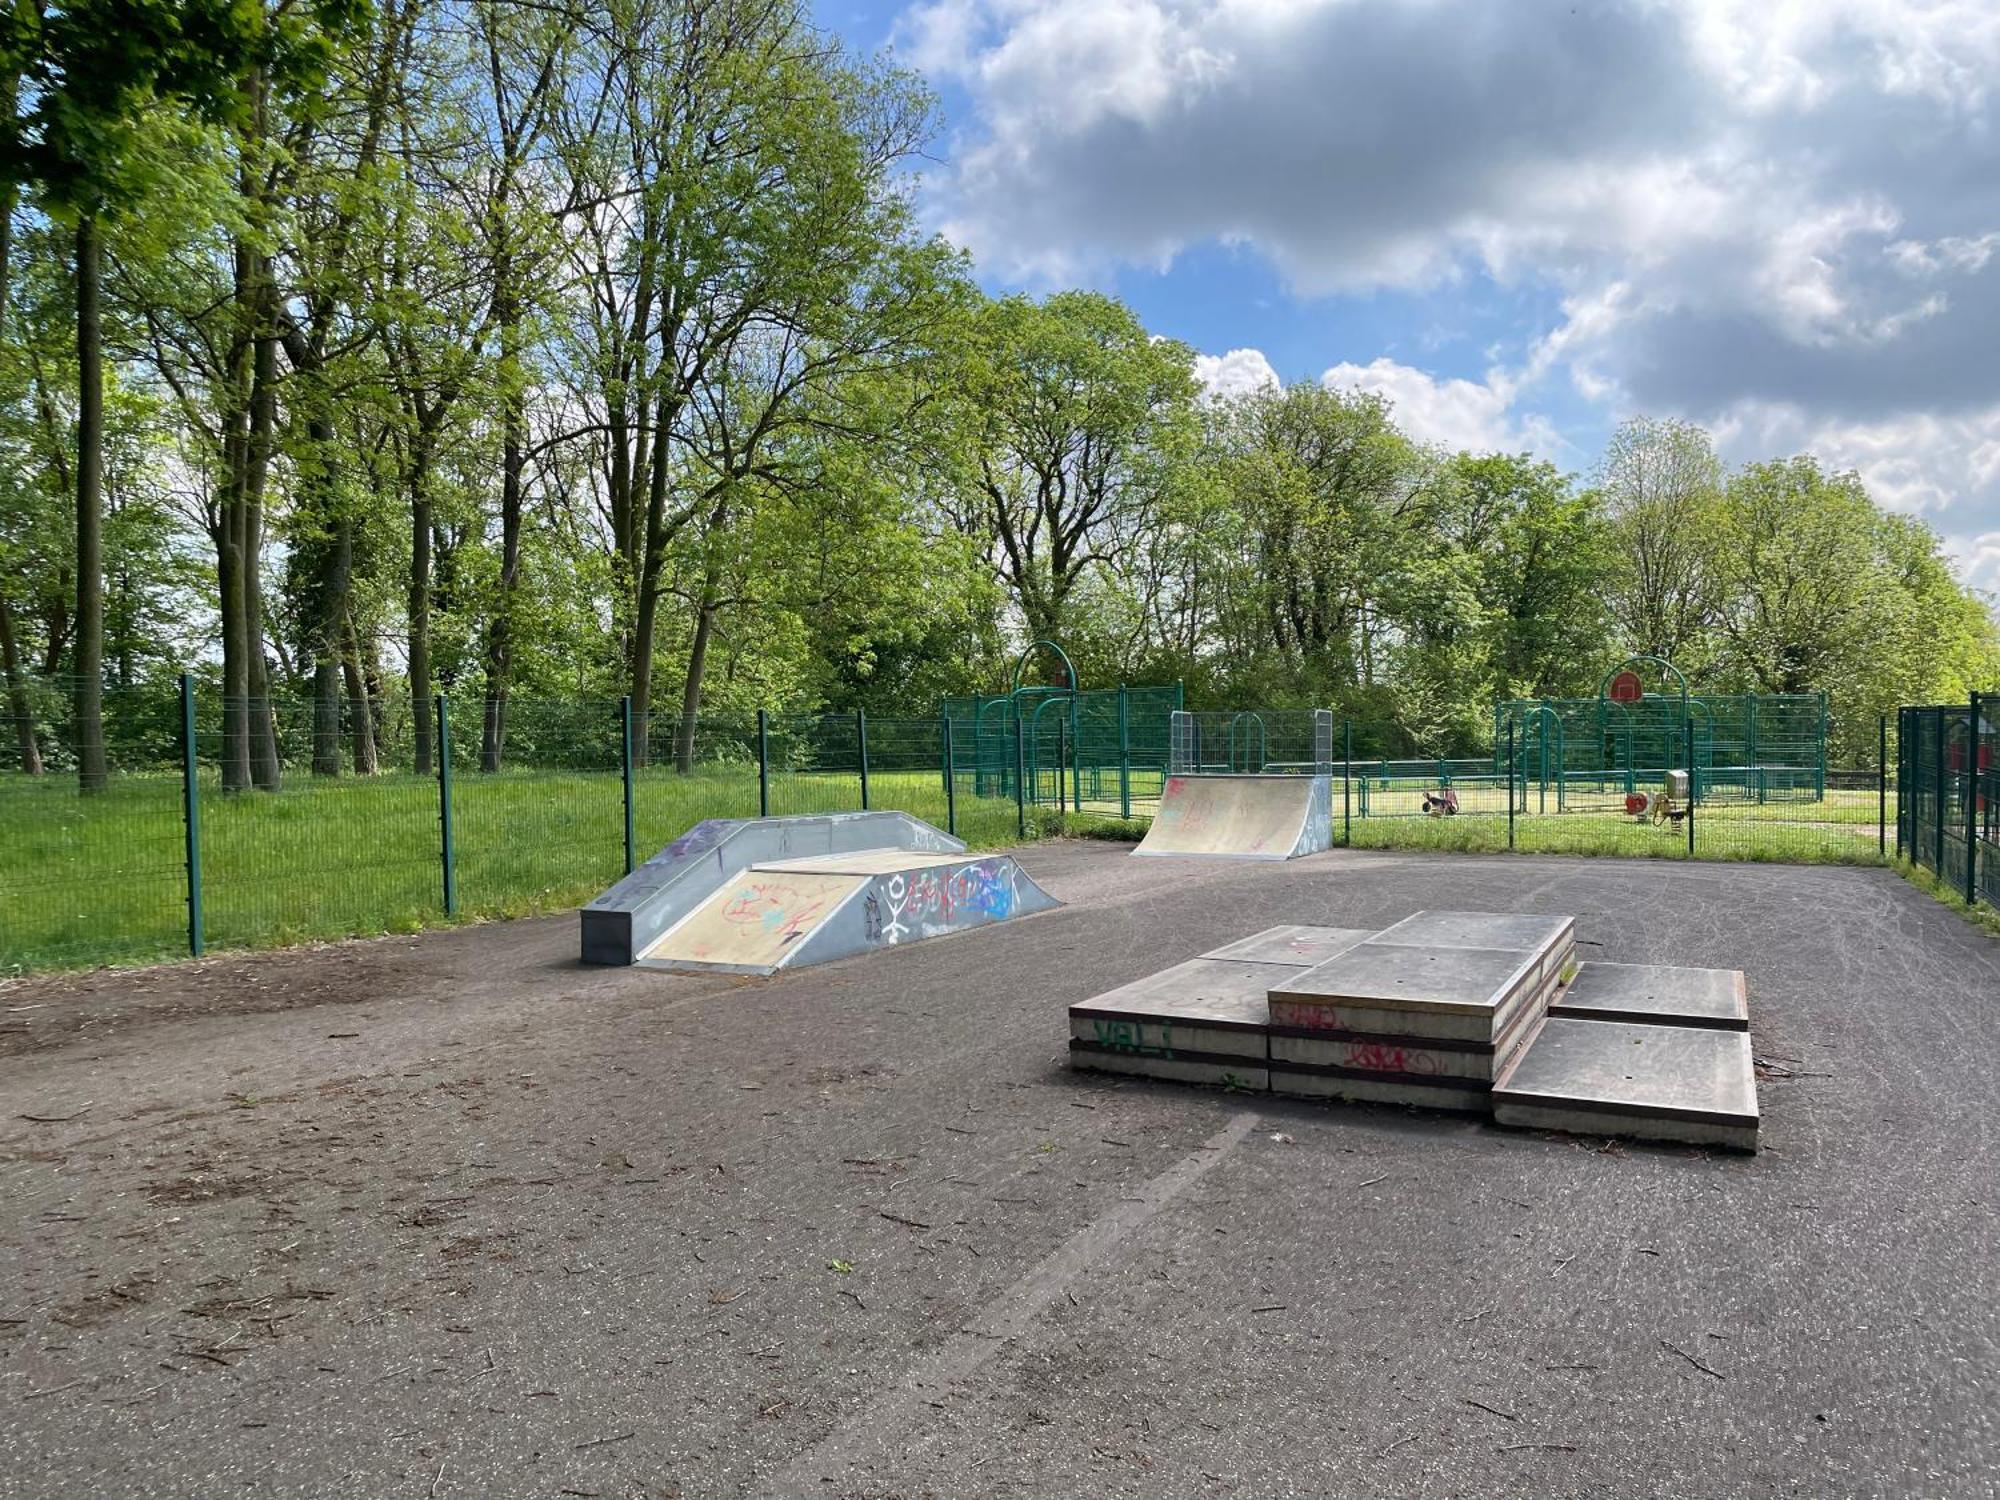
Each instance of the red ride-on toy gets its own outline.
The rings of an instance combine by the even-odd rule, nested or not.
[[[1662,826],[1678,827],[1689,811],[1687,800],[1688,777],[1684,771],[1673,771],[1668,773],[1662,790],[1657,792],[1629,792],[1625,799],[1625,811],[1637,821]]]

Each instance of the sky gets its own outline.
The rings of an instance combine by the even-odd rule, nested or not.
[[[1529,451],[1587,475],[1616,422],[1635,414],[1700,421],[1732,463],[1804,452],[1860,473],[1881,502],[1925,516],[1975,586],[2000,591],[2000,3],[1990,0],[980,0],[818,0],[824,25],[923,74],[940,98],[944,124],[917,192],[927,223],[969,250],[990,292],[1091,286],[1123,297],[1153,330],[1191,343],[1212,386],[1314,379],[1383,393],[1413,436],[1452,447]]]

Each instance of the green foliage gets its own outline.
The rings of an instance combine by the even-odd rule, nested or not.
[[[1710,690],[1828,692],[1836,761],[1871,762],[1878,717],[1894,705],[2000,685],[2000,640],[1989,605],[1959,585],[1934,533],[1804,456],[1726,470],[1698,427],[1639,419],[1619,430],[1587,483],[1523,454],[1441,454],[1411,440],[1382,398],[1311,382],[1215,400],[1198,393],[1192,353],[1099,292],[986,298],[961,254],[919,232],[908,169],[937,126],[933,103],[914,78],[834,44],[799,2],[613,0],[585,26],[540,7],[106,2],[14,10],[0,24],[20,92],[0,163],[48,209],[19,209],[0,373],[0,587],[22,662],[11,689],[61,765],[75,624],[73,217],[106,214],[106,662],[136,681],[222,656],[221,575],[253,482],[260,511],[248,566],[262,637],[256,665],[281,695],[317,681],[332,716],[425,686],[467,699],[650,696],[653,721],[835,711],[925,718],[942,696],[996,690],[1026,639],[1061,638],[1089,684],[1182,681],[1190,707],[1334,707],[1400,756],[1487,750],[1496,699],[1592,694],[1606,664],[1632,650],[1667,653]]]

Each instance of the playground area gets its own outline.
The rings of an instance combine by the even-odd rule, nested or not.
[[[1265,864],[1133,860],[1120,846],[1060,842],[1013,851],[1061,909],[912,947],[759,979],[579,965],[575,915],[8,986],[0,1090],[0,1379],[9,1410],[0,1493],[549,1495],[1444,1494],[1986,1494],[2000,1451],[1987,1411],[2000,1316],[1988,1135],[1999,1107],[2000,961],[1992,942],[1887,870],[1336,851]],[[1065,1007],[1277,923],[1380,929],[1420,909],[1572,914],[1585,960],[1744,969],[1764,1126],[1755,1158],[1519,1132],[1464,1118],[1076,1074],[1063,1049]]]

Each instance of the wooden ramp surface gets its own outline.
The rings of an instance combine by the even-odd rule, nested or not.
[[[842,903],[868,882],[866,873],[828,873],[754,867],[735,876],[643,953],[645,961],[665,963],[684,962],[759,969],[775,968]],[[906,851],[892,851],[905,861],[914,858]]]

